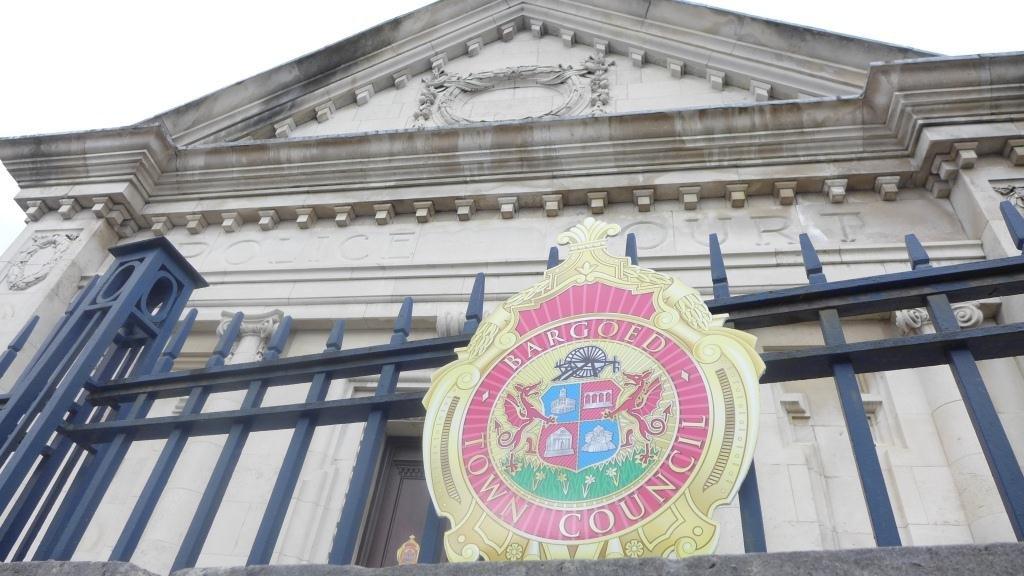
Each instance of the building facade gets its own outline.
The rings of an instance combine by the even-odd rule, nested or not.
[[[285,313],[295,320],[284,356],[319,353],[334,318],[347,318],[346,348],[384,342],[404,296],[416,299],[411,338],[456,334],[476,272],[488,273],[486,310],[539,279],[558,233],[594,214],[636,235],[643,265],[673,275],[710,296],[708,235],[718,234],[736,294],[803,285],[798,234],[810,235],[831,279],[858,278],[908,269],[903,236],[915,232],[938,266],[1017,254],[999,216],[999,201],[1024,202],[1024,54],[947,57],[668,0],[443,0],[133,126],[105,130],[0,140],[0,158],[22,189],[16,198],[30,224],[0,260],[0,341],[8,341],[33,314],[41,323],[2,386],[5,391],[82,285],[107,268],[109,247],[153,236],[166,237],[211,285],[191,296],[199,321],[176,368],[200,368],[235,311],[247,314],[227,363],[259,361]],[[1000,542],[1015,538],[950,370],[941,366],[861,375],[860,386],[902,539],[908,545]],[[761,427],[755,456],[769,551],[853,548],[875,545],[836,394],[829,379],[762,385]],[[272,562],[325,563],[352,472],[361,426],[321,426],[313,438]],[[247,444],[199,559],[199,566],[244,564],[289,437],[285,432],[258,432]],[[360,554],[366,565],[390,563],[408,534],[380,510],[422,521],[426,491],[417,463],[419,423],[393,421]],[[190,439],[131,561],[145,568],[167,573],[224,438],[206,435]],[[75,559],[106,559],[162,446],[161,441],[135,442],[75,553]],[[1024,365],[1008,358],[981,362],[981,369],[1019,462],[1024,462]],[[934,331],[925,309],[846,321],[849,341]],[[1024,320],[1019,300],[996,298],[956,304],[956,317],[962,328]],[[765,351],[821,345],[821,331],[811,323],[755,331]],[[738,510],[735,504],[719,510],[721,552],[743,552]],[[371,394],[374,378],[334,381],[328,399]],[[302,401],[306,385],[273,388],[263,405]],[[204,411],[236,409],[241,393],[212,396]],[[429,371],[403,373],[400,389],[429,386]],[[158,401],[152,415],[180,413],[183,402]]]

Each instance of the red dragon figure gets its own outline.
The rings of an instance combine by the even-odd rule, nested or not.
[[[538,420],[543,421],[545,426],[555,422],[555,418],[545,415],[534,403],[533,397],[537,394],[537,390],[542,383],[539,381],[533,385],[513,384],[514,393],[506,394],[503,402],[506,418],[514,430],[502,430],[499,424],[495,421],[495,429],[499,432],[498,445],[504,448],[517,448],[520,442],[525,429],[531,424]]]
[[[651,381],[652,371],[648,370],[642,373],[623,373],[627,380],[625,386],[633,388],[616,408],[604,412],[603,418],[610,419],[620,414],[626,414],[634,419],[640,435],[644,440],[651,440],[651,434],[659,434],[665,430],[665,422],[663,418],[652,418],[648,423],[648,416],[654,413],[662,397],[662,388],[660,384],[660,377]]]

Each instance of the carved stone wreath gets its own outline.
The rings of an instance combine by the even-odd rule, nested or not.
[[[603,113],[610,100],[607,74],[608,68],[615,63],[593,55],[579,65],[540,66],[536,65],[510,67],[498,70],[468,74],[449,74],[441,70],[435,70],[433,78],[423,82],[418,100],[418,110],[414,113],[413,122],[415,126],[425,126],[429,121],[441,125],[455,125],[488,121],[488,119],[473,118],[467,111],[468,104],[477,96],[488,91],[514,88],[545,87],[558,95],[552,107],[539,113],[513,118],[518,120]]]
[[[10,290],[19,291],[24,290],[44,280],[51,269],[79,236],[79,232],[56,232],[53,233],[34,234],[14,258],[6,279],[7,286]]]

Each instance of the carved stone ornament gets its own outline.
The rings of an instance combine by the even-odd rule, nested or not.
[[[1002,196],[1006,199],[1011,201],[1017,208],[1024,209],[1024,184],[1007,184],[1009,185],[997,186],[993,186],[993,190]]]
[[[438,337],[449,337],[457,335],[461,332],[465,319],[463,309],[453,307],[452,309],[443,309],[438,311],[436,318],[436,329]]]
[[[610,100],[607,71],[614,63],[601,56],[591,56],[579,65],[540,66],[536,65],[520,66],[469,74],[449,74],[441,68],[434,69],[433,79],[424,79],[418,100],[418,108],[413,117],[414,126],[436,125],[445,126],[490,121],[531,119],[604,113]],[[524,110],[505,116],[482,117],[479,110],[487,96],[501,90],[534,90],[551,97],[552,106],[541,105],[538,109]],[[540,103],[544,98],[536,98]]]
[[[927,308],[916,308],[896,311],[893,316],[893,321],[900,333],[906,335],[920,333],[927,325],[931,324],[931,319]],[[978,303],[972,302],[952,304],[954,315],[960,328],[964,329],[977,327],[981,325],[986,316]]]
[[[10,290],[21,291],[37,284],[45,279],[51,269],[79,236],[79,232],[54,232],[34,234],[23,248],[14,258],[6,279],[7,285]]]
[[[277,309],[257,314],[246,314],[240,327],[239,336],[225,360],[227,364],[261,361],[269,340],[283,318],[283,313]],[[217,328],[218,336],[222,335],[224,331],[230,323],[234,313],[227,311],[222,311],[221,315],[222,319]]]

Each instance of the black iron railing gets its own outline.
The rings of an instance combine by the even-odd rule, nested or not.
[[[117,249],[112,269],[85,288],[17,381],[0,416],[1,459],[0,501],[10,503],[0,524],[0,557],[6,560],[70,559],[133,441],[165,439],[161,452],[109,558],[130,561],[188,438],[205,435],[227,436],[172,568],[195,565],[245,444],[253,431],[292,430],[292,435],[248,559],[249,564],[269,563],[313,433],[318,426],[363,422],[365,429],[328,561],[344,565],[353,561],[389,421],[423,416],[422,392],[395,392],[402,371],[440,367],[455,358],[455,349],[466,345],[482,318],[484,275],[476,276],[461,335],[408,341],[413,311],[412,299],[405,299],[387,344],[342,351],[344,321],[335,322],[322,353],[280,359],[292,323],[287,317],[277,329],[261,363],[223,365],[244,318],[238,313],[227,326],[204,369],[170,372],[195,321],[194,310],[175,323],[192,289],[203,282],[166,242],[153,240]],[[1024,294],[1024,255],[934,268],[914,235],[906,236],[911,271],[830,282],[806,234],[800,238],[808,285],[757,294],[731,296],[724,259],[716,235],[710,237],[710,265],[714,298],[706,302],[713,313],[727,313],[735,328],[750,329],[818,321],[825,345],[763,354],[767,367],[761,383],[832,377],[835,383],[877,546],[899,546],[900,537],[856,378],[857,374],[948,364],[957,383],[1018,541],[1024,539],[1024,478],[975,362],[1024,354],[1024,322],[961,330],[953,315],[952,302]],[[927,306],[936,332],[848,344],[841,318],[914,308]],[[751,469],[738,494],[746,551],[767,550],[755,469]],[[379,381],[374,396],[327,401],[331,380],[376,375]],[[303,403],[262,407],[263,396],[271,387],[309,382]],[[422,542],[423,561],[437,560],[443,525],[430,508]],[[211,393],[246,390],[239,409],[206,413],[201,408]],[[1024,219],[1005,201],[1001,210],[1017,248],[1024,246]],[[186,397],[181,414],[161,417],[146,416],[155,399]],[[34,319],[0,358],[0,373],[9,366],[32,330]],[[628,235],[626,252],[637,263],[636,238]],[[548,267],[558,264],[558,249],[551,248]]]

